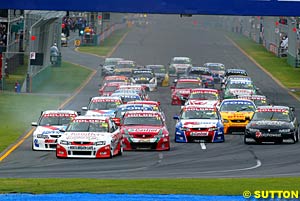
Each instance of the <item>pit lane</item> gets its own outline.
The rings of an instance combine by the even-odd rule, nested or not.
[[[295,176],[300,175],[299,167],[300,161],[299,155],[300,153],[299,144],[265,145],[244,145],[242,135],[227,135],[225,143],[205,143],[206,149],[201,149],[199,143],[184,144],[174,143],[174,133],[175,121],[171,118],[180,111],[180,106],[170,106],[170,89],[160,87],[157,92],[149,92],[150,98],[154,100],[159,100],[166,115],[168,127],[171,134],[171,150],[167,152],[139,151],[124,152],[123,156],[105,160],[83,159],[57,159],[54,152],[35,152],[31,150],[31,138],[29,138],[16,150],[0,163],[0,177],[64,177],[68,178],[81,177],[104,178],[171,178],[184,177],[188,178],[203,177],[261,177],[284,176]],[[236,48],[220,31],[193,25],[193,21],[201,17],[181,18],[176,15],[164,16],[163,15],[149,16],[150,24],[144,27],[134,27],[114,53],[112,57],[123,57],[137,61],[140,65],[153,64],[168,64],[171,58],[175,56],[187,56],[192,58],[195,64],[200,65],[207,62],[223,62],[227,68],[238,67],[246,69],[256,84],[261,90],[273,103],[292,106],[298,111],[300,110],[300,103],[290,95]],[[83,106],[86,106],[91,96],[96,96],[100,79],[98,72],[82,91],[70,102],[64,108],[78,110]],[[63,55],[65,60],[80,64],[97,70],[102,58],[76,52],[71,47],[63,48]],[[297,117],[300,121],[300,117],[296,112]]]

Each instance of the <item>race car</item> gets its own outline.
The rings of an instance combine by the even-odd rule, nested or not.
[[[116,97],[108,96],[110,97],[105,96],[102,96],[98,97],[93,97],[91,98],[88,106],[86,107],[82,107],[82,110],[87,112],[86,113],[85,115],[94,115],[99,116],[114,117],[114,113],[117,107],[123,103],[122,99],[120,97]]]
[[[261,106],[268,105],[267,99],[266,96],[262,95],[239,95],[238,98],[241,99],[246,99],[251,100],[255,103],[256,107]]]
[[[198,76],[202,81],[203,86],[207,88],[214,88],[214,79],[212,75],[212,73],[208,67],[198,67],[192,66],[194,67],[189,68],[186,73],[187,76]]]
[[[123,103],[124,104],[125,104],[130,101],[141,100],[142,100],[141,96],[137,93],[125,93],[119,92],[121,93],[114,93],[110,96],[113,97],[117,97],[121,99]]]
[[[132,69],[131,79],[131,83],[135,84],[139,84],[143,86],[145,86],[146,90],[150,91],[154,91],[157,90],[157,79],[155,75],[153,70],[149,69],[134,69],[133,71]]]
[[[175,85],[171,87],[171,104],[174,105],[184,105],[184,104],[192,89],[196,88],[200,88],[202,85],[202,84],[201,80],[197,79],[178,79],[175,84]]]
[[[142,100],[140,101],[130,101],[126,103],[129,104],[138,104],[149,105],[153,107],[153,111],[156,111],[161,113],[164,121],[165,121],[166,117],[165,119],[165,115],[163,111],[160,106],[162,104],[158,101]]]
[[[117,83],[124,83],[129,84],[130,82],[129,78],[125,76],[105,76],[103,80],[103,85],[105,85],[107,83],[112,83],[110,82]]]
[[[170,146],[169,133],[166,126],[165,121],[163,121],[162,117],[160,112],[152,111],[127,111],[121,120],[121,132],[123,135],[123,140],[124,150],[154,150],[165,151],[170,150]]]
[[[197,89],[192,89],[190,94],[188,97],[186,103],[185,101],[185,105],[209,105],[212,107],[216,107],[220,104],[219,91],[215,89],[199,88],[195,88]]]
[[[221,115],[223,120],[224,128],[224,133],[226,134],[231,133],[240,132],[244,133],[246,125],[248,124],[253,115],[256,108],[256,107],[253,101],[249,100],[235,99],[224,99],[221,103],[219,109]]]
[[[169,86],[169,74],[165,66],[163,65],[146,65],[146,69],[152,69],[154,72],[157,79],[157,83],[161,85],[163,87]]]
[[[230,80],[226,85],[224,90],[224,94],[223,98],[225,99],[236,98],[240,95],[252,95],[257,93],[257,91],[252,81],[246,80]]]
[[[215,82],[221,82],[223,80],[225,73],[225,69],[226,71],[225,65],[221,63],[206,63],[202,66],[207,67],[211,70],[213,78],[214,78]]]
[[[120,62],[119,60],[115,68],[116,69],[136,69],[138,67],[136,62],[131,60],[121,60]]]
[[[104,60],[104,64],[100,64],[102,75],[112,75],[114,70],[114,69],[119,61],[124,60],[123,58],[107,58]]]
[[[224,133],[224,127],[222,123],[222,119],[216,107],[210,107],[198,105],[189,105],[183,107],[181,111],[179,116],[173,116],[177,121],[175,131],[175,142],[225,142]]]
[[[139,92],[139,94],[143,100],[148,100],[150,99],[146,91],[145,86],[144,86],[137,84],[134,84],[130,85],[120,85],[118,89],[131,89],[138,90]]]
[[[248,74],[246,70],[242,69],[229,68],[231,69],[226,69],[225,71],[224,78],[222,82],[223,84],[225,83],[227,78],[229,77],[227,76],[235,75],[244,76],[248,76]]]
[[[66,128],[72,119],[79,115],[80,114],[75,111],[71,110],[47,110],[42,112],[38,122],[32,122],[32,126],[35,126],[36,128],[32,136],[32,150],[55,150],[56,148],[57,139],[63,134],[60,130]]]
[[[128,104],[125,104],[118,106],[115,112],[115,117],[113,119],[115,122],[119,124],[120,122],[120,120],[127,111],[154,111],[154,106],[150,105],[142,104],[132,104],[126,103]]]
[[[119,89],[119,86],[124,84],[126,83],[120,82],[111,82],[104,84],[99,90],[99,95],[102,96],[109,96],[113,93],[118,89]]]
[[[256,110],[251,121],[247,124],[244,137],[244,144],[257,143],[262,143],[269,142],[280,143],[284,142],[291,143],[295,143],[299,141],[299,124],[294,113],[294,109],[290,107],[284,106],[259,106]]]
[[[178,77],[181,74],[185,74],[188,68],[192,67],[192,62],[190,58],[188,57],[173,57],[170,64],[169,65],[169,73]]]
[[[79,116],[74,119],[67,128],[62,137],[58,139],[56,150],[56,157],[59,158],[111,158],[117,155],[122,155],[123,150],[122,141],[122,136],[119,128],[110,118],[97,116]]]

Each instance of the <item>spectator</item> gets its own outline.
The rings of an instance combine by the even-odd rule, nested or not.
[[[59,50],[56,43],[54,43],[52,47],[51,45],[50,52],[50,58],[51,64],[55,64],[57,62],[57,58],[59,55]]]

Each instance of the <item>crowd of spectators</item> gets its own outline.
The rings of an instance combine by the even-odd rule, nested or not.
[[[4,23],[0,23],[0,53],[5,52],[6,48],[7,40],[7,25]]]

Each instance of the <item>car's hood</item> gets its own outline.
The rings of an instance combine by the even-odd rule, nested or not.
[[[217,100],[203,100],[193,99],[189,99],[188,103],[190,104],[188,105],[202,105],[214,107],[218,105],[219,101]]]
[[[243,120],[247,117],[251,118],[254,113],[254,112],[247,111],[243,111],[237,112],[231,111],[229,112],[220,112],[221,115],[223,119],[239,119]]]
[[[86,115],[93,116],[101,116],[114,117],[115,113],[115,110],[88,110],[86,113]]]
[[[292,126],[293,125],[289,122],[283,121],[278,121],[264,120],[262,121],[251,121],[248,126],[248,127],[258,129],[274,129],[278,128],[282,129],[287,128],[291,128]]]
[[[55,134],[60,133],[60,129],[64,129],[68,126],[66,125],[61,126],[63,125],[61,125],[57,126],[53,125],[51,126],[38,126],[34,132],[34,133],[39,134]]]
[[[65,133],[60,139],[60,140],[75,141],[84,141],[91,142],[104,141],[109,142],[111,141],[112,135],[111,133],[99,132],[65,132]]]
[[[182,126],[182,127],[187,128],[206,128],[215,127],[217,125],[218,121],[216,118],[215,120],[209,119],[188,119],[186,120],[181,120],[180,122]]]

